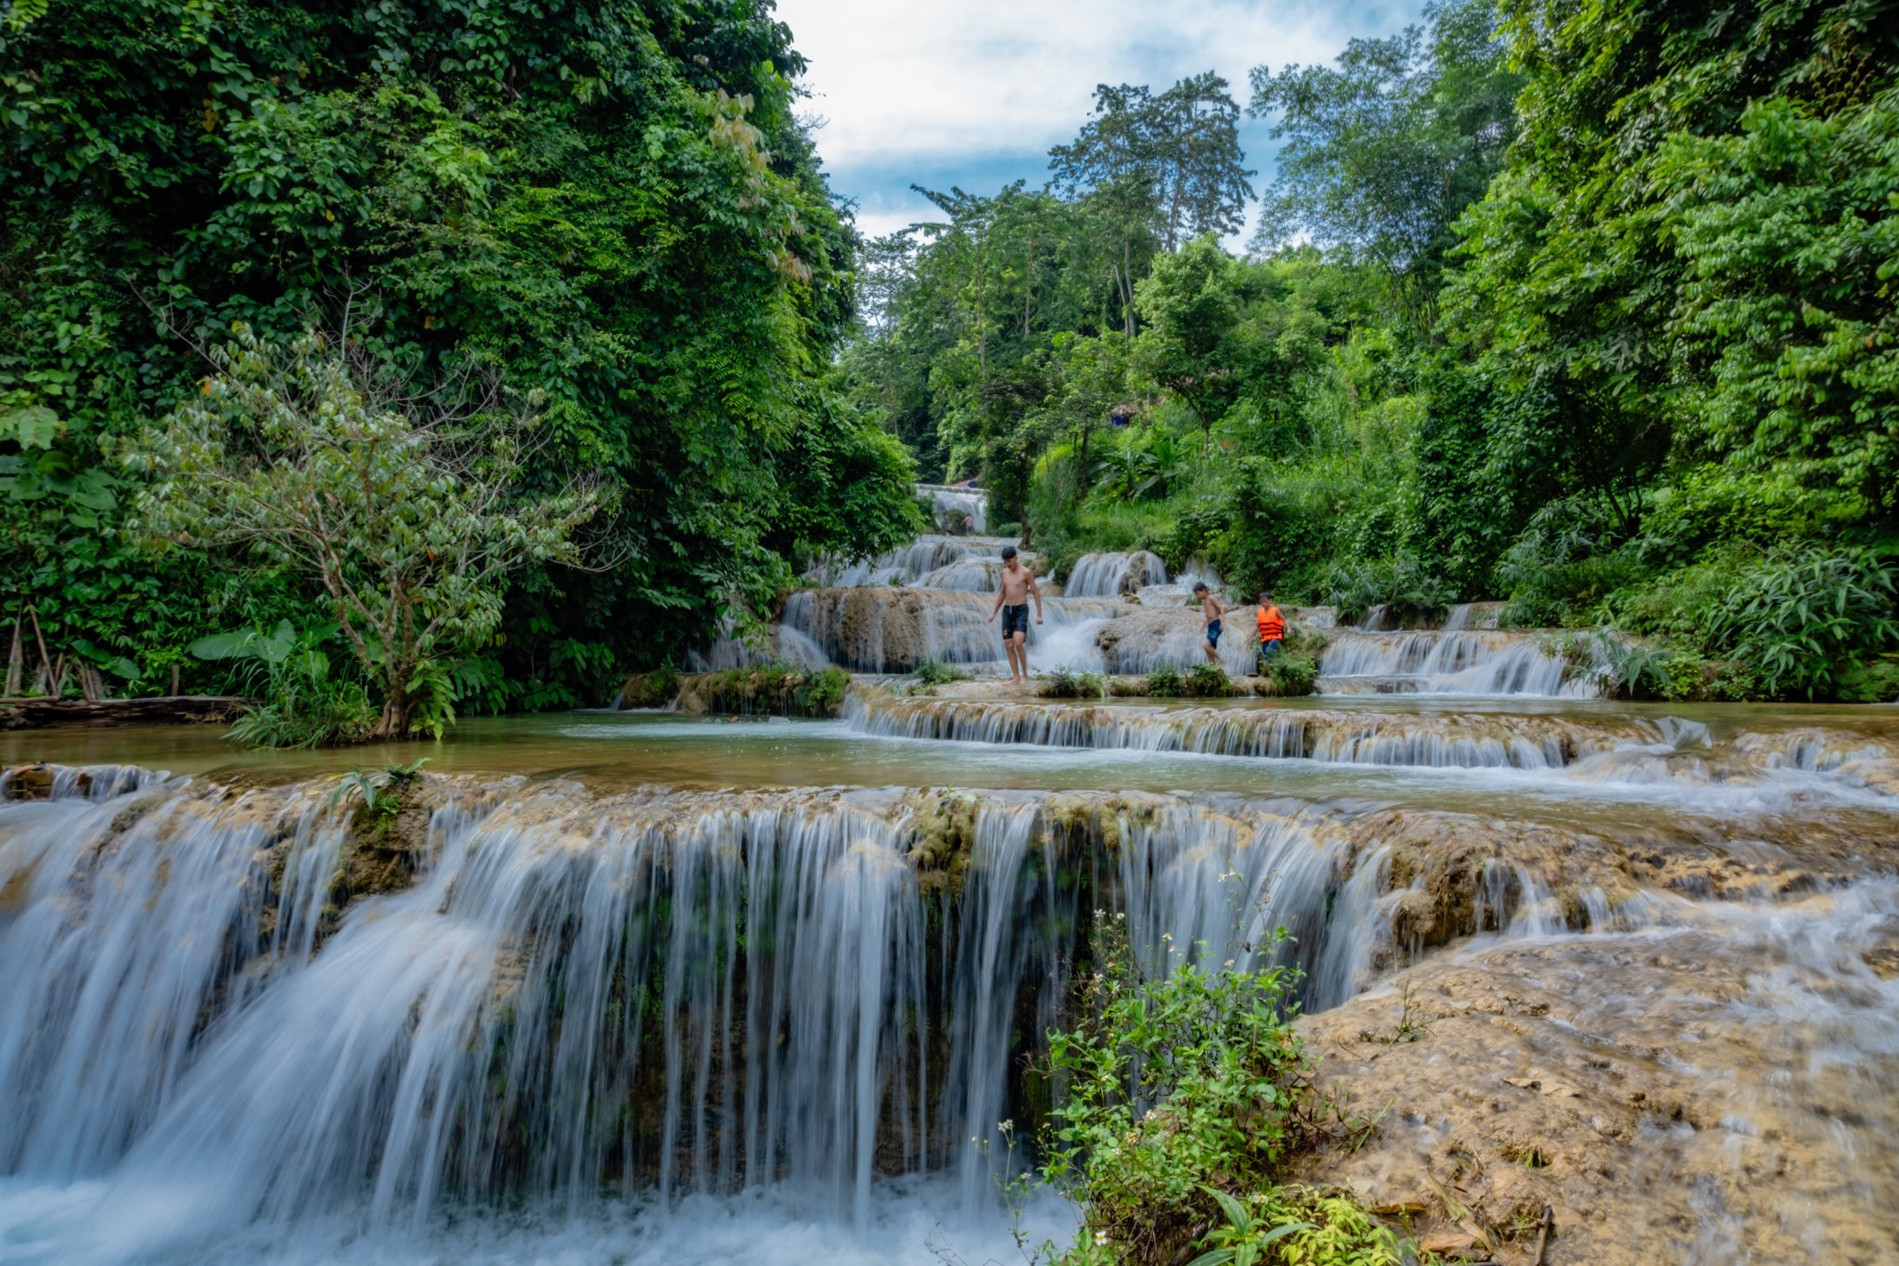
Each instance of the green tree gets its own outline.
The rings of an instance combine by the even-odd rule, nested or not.
[[[1101,84],[1096,88],[1094,113],[1073,143],[1051,149],[1051,168],[1058,184],[1073,192],[1119,187],[1147,191],[1163,250],[1171,251],[1187,239],[1204,233],[1227,234],[1238,231],[1243,206],[1254,195],[1237,136],[1238,106],[1229,93],[1227,80],[1210,71],[1181,80],[1158,95],[1145,86]]]
[[[1735,466],[1837,494],[1856,516],[1892,521],[1899,512],[1899,310],[1891,298],[1899,263],[1899,93],[1889,91],[1860,107],[1818,119],[1800,104],[1775,97],[1750,105],[1735,136],[1677,138],[1663,153],[1657,172],[1678,190],[1670,204],[1680,212],[1674,239],[1685,270],[1672,331],[1682,340],[1686,358],[1707,377],[1688,410],[1694,439]]]
[[[409,738],[425,695],[446,690],[446,675],[435,662],[486,648],[500,622],[507,576],[529,562],[579,562],[571,534],[602,506],[598,492],[574,489],[553,495],[519,497],[528,419],[499,422],[492,394],[464,404],[455,388],[415,395],[355,343],[310,334],[285,348],[264,342],[240,325],[234,342],[211,352],[218,370],[156,429],[123,451],[127,466],[144,476],[130,528],[180,547],[241,550],[316,582],[380,709],[366,738]]]
[[[37,12],[13,11],[0,34],[0,128],[0,414],[56,418],[51,450],[0,443],[15,481],[0,508],[10,544],[5,596],[33,601],[49,619],[107,623],[151,651],[204,633],[212,575],[180,552],[172,576],[199,601],[181,603],[183,629],[119,602],[131,589],[113,546],[127,493],[100,464],[105,441],[137,432],[189,391],[200,370],[193,348],[241,320],[271,339],[339,321],[346,305],[373,307],[376,320],[352,323],[392,359],[439,378],[480,366],[516,390],[542,390],[547,443],[522,472],[528,484],[558,487],[569,470],[594,470],[617,491],[617,509],[588,529],[611,540],[621,565],[600,574],[535,563],[509,591],[495,667],[506,683],[491,702],[533,706],[585,702],[613,672],[673,656],[737,604],[760,609],[794,573],[800,543],[849,554],[871,547],[840,520],[821,543],[792,525],[798,499],[812,495],[810,443],[830,452],[865,443],[866,420],[853,408],[810,408],[851,316],[853,232],[834,206],[809,140],[792,115],[802,61],[759,0],[514,4],[506,0],[331,8],[238,1],[215,14],[181,0],[144,8],[75,0]],[[99,520],[51,573],[35,545],[53,498]],[[879,498],[881,523],[910,499],[896,466],[873,462],[853,496]]]
[[[1415,25],[1387,39],[1352,39],[1334,66],[1288,66],[1276,76],[1266,65],[1252,69],[1250,115],[1276,118],[1272,134],[1287,141],[1277,156],[1278,175],[1266,194],[1253,249],[1267,251],[1299,237],[1375,261],[1398,283],[1398,292],[1414,316],[1427,326],[1445,253],[1457,242],[1451,227],[1464,208],[1482,198],[1516,132],[1514,103],[1523,79],[1505,67],[1493,0],[1458,0],[1428,6],[1429,32]]]

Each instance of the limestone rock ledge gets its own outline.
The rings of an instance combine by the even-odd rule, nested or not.
[[[1468,942],[1337,1008],[1301,1020],[1331,1141],[1301,1161],[1301,1179],[1345,1184],[1436,1248],[1464,1247],[1467,1260],[1532,1263],[1542,1208],[1551,1207],[1555,1229],[1542,1260],[1555,1266],[1747,1261],[1893,1262],[1899,1238],[1899,1208],[1879,1194],[1899,1190],[1891,1148],[1864,1145],[1899,1130],[1899,1020],[1894,1019],[1899,930],[1888,922],[1860,939],[1800,928],[1807,917],[1824,924],[1844,897],[1815,897],[1793,909],[1709,908],[1704,924],[1636,934],[1569,937],[1530,943]]]

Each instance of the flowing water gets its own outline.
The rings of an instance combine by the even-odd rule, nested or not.
[[[750,645],[724,637],[694,659],[693,668],[715,670],[777,660],[815,667],[831,662],[864,673],[904,673],[931,659],[987,674],[1007,671],[997,623],[991,623],[1006,538],[939,535],[849,566],[820,564],[805,577],[811,586],[790,593],[776,623]],[[1295,622],[1326,632],[1318,688],[1325,694],[1431,694],[1473,697],[1504,695],[1588,698],[1600,692],[1605,664],[1560,653],[1539,633],[1497,630],[1498,603],[1453,606],[1437,629],[1386,629],[1383,609],[1370,611],[1361,627],[1335,628],[1330,608],[1293,611]],[[1032,671],[1068,670],[1141,676],[1163,667],[1186,671],[1205,661],[1205,625],[1192,589],[1202,581],[1221,593],[1222,580],[1204,564],[1190,563],[1173,577],[1159,556],[1140,552],[1085,554],[1059,585],[1047,584],[1041,622],[1031,625],[1026,643]],[[1232,677],[1256,672],[1255,607],[1234,597],[1216,659]],[[1034,553],[1024,551],[1025,562],[1040,568]]]
[[[1458,629],[1340,632],[1326,653],[1327,694],[1310,699],[1053,704],[966,682],[931,696],[860,678],[837,721],[743,720],[619,712],[470,720],[441,745],[318,753],[239,753],[203,727],[0,733],[0,763],[51,767],[8,779],[0,830],[0,1262],[905,1262],[1019,1260],[994,1179],[1016,1165],[997,1124],[1030,1121],[1043,1104],[1023,1065],[1065,1016],[1095,910],[1119,911],[1150,971],[1190,958],[1299,967],[1301,1001],[1341,1051],[1399,983],[1508,979],[1499,1016],[1539,989],[1577,1014],[1564,1032],[1632,1042],[1675,1089],[1676,1118],[1594,1118],[1628,1146],[1586,1173],[1639,1172],[1678,1229],[1622,1257],[1572,1229],[1546,1260],[1738,1260],[1782,1235],[1809,1260],[1899,1261],[1899,1235],[1877,1198],[1899,1173],[1894,965],[1899,963],[1899,715],[1873,708],[1622,705],[1591,699],[1530,638]],[[783,622],[825,660],[886,667],[893,637],[915,638],[934,657],[977,661],[988,600],[962,588],[905,583],[976,565],[988,543],[944,538],[867,569],[862,582],[794,594]],[[1460,1080],[1424,1040],[1351,1073],[1439,1107],[1389,1124],[1393,1147],[1457,1146]],[[431,762],[400,813],[351,817],[338,773],[427,754]],[[1138,602],[1070,596],[1041,635],[1146,619]],[[1028,1235],[1064,1237],[1074,1213],[1048,1192],[1023,1210]],[[1472,1067],[1517,1039],[1470,1021]],[[1405,1168],[1374,1147],[1353,1160],[1374,1184]],[[1437,1042],[1465,1041],[1453,1008]]]

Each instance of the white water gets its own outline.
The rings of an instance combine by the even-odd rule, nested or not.
[[[918,494],[929,498],[938,517],[939,527],[946,511],[957,510],[968,516],[972,533],[980,534],[987,531],[988,493],[982,489],[919,483],[916,487]]]
[[[1598,754],[1619,751],[1647,754],[1673,751],[1678,743],[1706,744],[1706,728],[1692,723],[1633,722],[1608,728],[1549,717],[1496,715],[1470,716],[1207,707],[1094,706],[901,697],[879,692],[853,692],[846,702],[846,719],[859,733],[913,739],[1309,760],[1332,763],[1451,768],[1559,769]],[[1883,759],[1884,752],[1869,748],[1865,759]]]
[[[0,805],[0,889],[21,895],[0,929],[0,1093],[12,1107],[0,1122],[11,1243],[45,1245],[42,1260],[153,1261],[327,1256],[368,1260],[450,1235],[461,1208],[510,1237],[496,1210],[522,1199],[523,1219],[580,1247],[651,1205],[659,1223],[636,1234],[666,1244],[664,1209],[739,1193],[755,1203],[705,1205],[705,1218],[745,1220],[758,1201],[856,1227],[867,1243],[936,1209],[956,1234],[996,1242],[990,1149],[1017,1059],[1019,984],[1037,981],[1037,1031],[1056,1025],[1079,889],[1059,884],[1040,795],[985,795],[976,816],[971,874],[952,938],[906,857],[908,812],[887,793],[732,795],[646,791],[599,801],[568,784],[466,796],[433,815],[427,863],[412,889],[352,901],[335,929],[320,934],[344,834],[317,792],[208,798],[196,788]],[[1122,812],[1119,886],[1142,945],[1198,942],[1262,963],[1291,953],[1262,935],[1263,919],[1303,930],[1297,954],[1337,1000],[1366,930],[1326,915],[1345,860],[1330,815],[1293,806],[1235,806],[1237,817],[1177,797]],[[913,1026],[948,1000],[940,1068]],[[952,1183],[885,1201],[878,1186],[891,1174]],[[111,824],[134,801],[147,810],[121,834]]]
[[[1542,649],[1534,635],[1496,632],[1339,630],[1329,640],[1320,661],[1321,694],[1392,693],[1471,695],[1527,695],[1586,698],[1600,693],[1601,668],[1593,663],[1573,667]]]
[[[816,647],[830,661],[861,672],[906,671],[925,658],[967,666],[1001,665],[1004,661],[999,619],[992,621],[994,595],[960,590],[902,589],[886,593],[873,587],[800,590],[788,596],[782,624]],[[1041,624],[1031,619],[1027,639],[1031,666],[1044,670],[1059,666],[1099,670],[1103,659],[1094,639],[1103,622],[1121,614],[1120,606],[1109,599],[1046,598],[1040,603]]]
[[[1139,551],[1130,553],[1095,553],[1081,556],[1067,578],[1064,592],[1074,597],[1114,597],[1138,591],[1142,586],[1159,586],[1168,584],[1167,570],[1162,560],[1152,553]]]

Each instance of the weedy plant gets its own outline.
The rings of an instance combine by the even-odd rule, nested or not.
[[[1301,1114],[1312,1094],[1290,993],[1299,976],[1289,968],[1250,970],[1201,962],[1170,945],[1166,964],[1150,971],[1128,945],[1124,915],[1095,912],[1092,971],[1083,977],[1075,1012],[1083,1018],[1073,1030],[1050,1034],[1049,1072],[1058,1097],[1045,1147],[1044,1177],[1068,1190],[1082,1208],[1082,1226],[1072,1247],[1048,1255],[1063,1266],[1178,1262],[1199,1247],[1196,1266],[1251,1266],[1287,1262],[1325,1266],[1400,1266],[1397,1240],[1344,1194],[1277,1185],[1282,1160],[1299,1138]]]
[[[1179,697],[1185,693],[1183,678],[1178,670],[1171,665],[1161,665],[1147,675],[1145,692],[1149,697],[1166,698]]]
[[[366,812],[379,817],[393,817],[400,809],[400,790],[416,780],[429,758],[424,757],[408,765],[392,765],[371,769],[355,767],[339,777],[337,786],[326,803],[347,805],[353,800],[358,801]]]
[[[932,659],[925,659],[916,666],[913,674],[918,684],[932,687],[969,679],[970,673],[965,670],[942,660]]]
[[[1199,663],[1181,679],[1180,693],[1187,696],[1202,698],[1223,698],[1234,694],[1231,679],[1220,665],[1208,662]]]
[[[1105,677],[1097,673],[1071,670],[1065,666],[1059,666],[1051,672],[1043,676],[1039,692],[1042,697],[1060,699],[1106,699],[1109,694],[1109,686]]]

